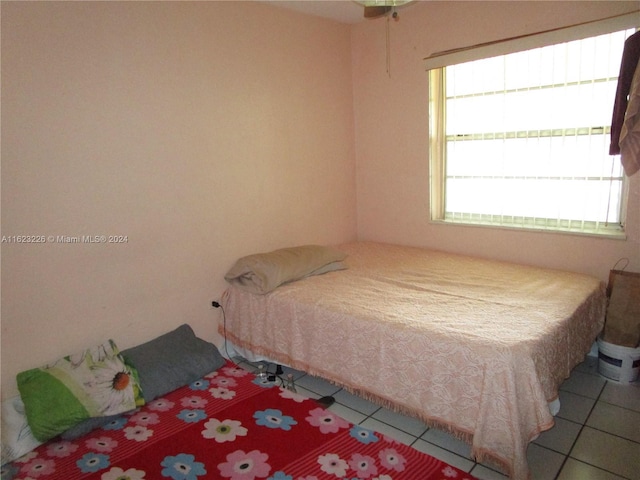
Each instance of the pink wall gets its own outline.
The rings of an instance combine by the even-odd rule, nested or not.
[[[572,236],[435,225],[428,223],[427,90],[422,58],[431,52],[591,18],[599,18],[637,8],[637,2],[468,2],[424,2],[403,9],[400,22],[391,24],[391,79],[385,71],[385,21],[372,19],[352,27],[251,2],[2,2],[2,235],[127,235],[127,244],[2,244],[2,398],[15,394],[15,373],[112,337],[124,349],[188,321],[201,337],[214,340],[219,312],[209,306],[225,288],[223,275],[240,255],[303,243],[337,243],[359,238],[420,245],[592,273],[602,277],[619,256],[631,257],[633,270],[640,270],[640,210],[629,218],[629,240],[618,241]],[[631,202],[640,205],[640,175],[631,184]]]
[[[358,226],[359,238],[423,246],[505,260],[584,272],[606,279],[610,269],[621,256],[630,258],[629,270],[640,271],[640,174],[631,177],[627,237],[626,241],[572,235],[435,224],[429,222],[428,147],[428,102],[427,75],[422,60],[432,53],[485,42],[640,10],[638,1],[564,2],[541,2],[429,1],[412,4],[400,10],[400,21],[390,23],[390,77],[386,70],[386,19],[378,19],[361,23],[353,27],[352,44],[356,142]]]
[[[296,244],[345,242],[356,237],[355,175],[349,27],[259,4],[238,2],[2,2],[2,235],[127,235],[127,244],[2,244],[2,397],[15,393],[15,374],[112,337],[123,349],[188,322],[204,338],[213,339],[219,312],[209,305],[225,289],[224,274],[239,256]]]

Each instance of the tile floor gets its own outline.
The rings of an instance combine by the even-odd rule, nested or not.
[[[624,385],[608,381],[597,373],[597,357],[587,357],[560,387],[561,410],[556,418],[556,424],[551,430],[544,432],[530,445],[527,453],[534,480],[640,480],[640,382]],[[472,474],[481,480],[506,479],[504,475],[487,466],[475,463],[470,457],[470,447],[447,433],[428,427],[419,420],[401,415],[355,396],[325,380],[285,367],[285,374],[292,373],[299,393],[315,398],[331,395],[337,400],[329,409],[351,422],[383,433]],[[236,363],[255,372],[255,365],[236,357]]]

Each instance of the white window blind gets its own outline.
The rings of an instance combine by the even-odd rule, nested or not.
[[[608,154],[609,134],[613,104],[624,40],[635,30],[628,29],[611,33],[458,64],[430,70],[431,192],[432,219],[445,221],[598,233],[621,234],[625,181],[619,159]]]

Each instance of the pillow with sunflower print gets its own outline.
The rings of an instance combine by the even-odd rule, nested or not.
[[[112,415],[126,412],[144,404],[137,373],[132,365],[126,364],[114,341],[110,340],[102,344],[75,354],[61,358],[52,364],[22,372],[17,375],[18,388],[23,402],[28,423],[35,438],[43,442],[59,434],[87,418]]]

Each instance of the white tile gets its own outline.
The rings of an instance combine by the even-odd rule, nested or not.
[[[364,421],[368,416],[350,408],[339,403],[335,403],[329,407],[329,410],[339,416],[353,424],[359,424]]]
[[[371,415],[381,407],[375,404],[374,403],[355,395],[343,389],[333,395],[337,402],[366,415]]]
[[[599,375],[598,370],[598,356],[587,356],[583,362],[579,364],[575,367],[575,371],[579,371],[585,373],[593,375]]]
[[[299,394],[311,399],[319,399],[321,396],[310,390],[305,389],[305,388],[298,385],[296,385],[296,389]]]
[[[489,471],[492,471],[504,477],[508,478],[508,476],[505,469],[498,465],[494,463],[489,461],[486,461],[482,463],[477,463],[475,468],[474,469],[474,470],[479,468],[480,467]],[[500,478],[502,477],[497,477]]]
[[[568,458],[565,463],[557,479],[558,480],[625,480],[624,478],[571,458]]]
[[[421,436],[421,439],[445,449],[467,458],[471,460],[471,446],[465,442],[446,432],[433,428],[431,428]]]
[[[369,417],[358,425],[371,430],[373,430],[394,439],[399,442],[409,446],[415,442],[417,438],[403,431]]]
[[[241,368],[252,373],[253,373],[257,372],[257,367],[249,362],[245,360],[240,361],[240,357],[234,357],[234,363],[240,367]]]
[[[551,429],[541,433],[539,437],[533,442],[536,444],[566,455],[569,453],[583,425],[557,417],[555,419],[555,425]]]
[[[598,401],[586,424],[591,427],[640,443],[640,412],[635,411],[620,407],[602,401]],[[638,462],[640,467],[640,458]]]
[[[565,459],[565,455],[534,444],[530,444],[527,451],[527,459],[531,473],[532,480],[554,480],[560,470]]]
[[[286,380],[288,374],[292,374],[294,379],[294,381],[296,381],[307,374],[308,373],[298,370],[294,369],[290,367],[284,366],[282,366],[283,372],[282,376],[280,377]],[[271,371],[275,371],[275,370],[274,366],[269,369]]]
[[[600,400],[612,404],[639,412],[640,412],[640,381],[625,385],[614,382],[607,382],[606,386],[600,397]]]
[[[339,391],[341,388],[324,379],[310,375],[306,375],[296,381],[296,385],[316,393],[321,397],[326,396],[332,395]]]
[[[386,408],[381,408],[374,413],[372,417],[378,420],[391,425],[416,437],[421,436],[428,428],[425,423],[418,419],[395,412]]]
[[[640,470],[637,459],[640,459],[640,444],[588,427],[584,427],[575,445],[570,454],[571,457],[602,469],[627,478],[631,480],[640,480]]]
[[[584,424],[588,417],[596,402],[595,399],[576,394],[566,391],[559,391],[560,405],[560,410],[557,416],[558,417],[573,421],[577,423]]]
[[[505,480],[509,477],[505,475],[480,464],[476,464],[470,473],[479,480]]]
[[[418,439],[412,446],[417,450],[432,456],[449,464],[461,470],[468,472],[473,468],[474,462],[468,459],[462,457],[452,452],[420,439]]]
[[[562,383],[559,389],[588,397],[593,399],[597,399],[601,392],[606,382],[604,378],[586,373],[576,370],[574,370],[569,378]]]

